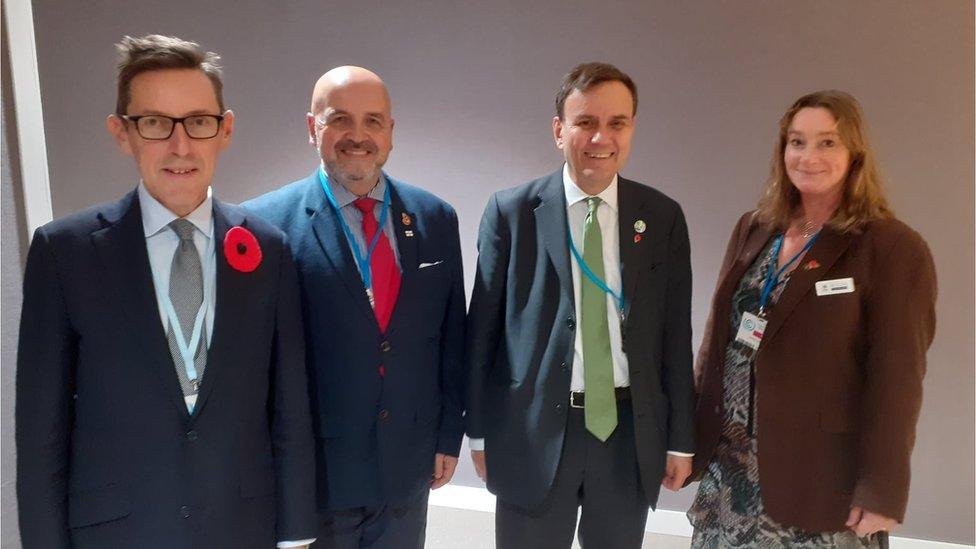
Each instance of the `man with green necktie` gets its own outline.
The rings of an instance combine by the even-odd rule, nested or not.
[[[687,229],[679,204],[656,190],[618,176],[628,156],[636,118],[637,89],[630,77],[610,64],[590,63],[577,66],[564,78],[557,97],[552,136],[567,161],[556,173],[491,196],[481,223],[477,272],[468,319],[469,386],[466,425],[476,469],[496,497],[496,545],[500,548],[570,548],[577,529],[582,547],[640,548],[649,506],[655,506],[660,485],[679,490],[690,473],[694,437],[692,421],[693,393],[690,316],[691,275]]]

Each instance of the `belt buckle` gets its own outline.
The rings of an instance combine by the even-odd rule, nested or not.
[[[576,401],[576,397],[578,396],[582,397],[584,393],[580,392],[571,392],[570,397],[570,408],[583,409],[584,407],[583,403],[577,404]]]

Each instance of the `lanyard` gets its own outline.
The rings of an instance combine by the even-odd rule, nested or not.
[[[772,260],[760,296],[760,301],[759,316],[764,316],[766,305],[774,287],[778,284],[780,276],[807,251],[810,249],[819,236],[819,230],[804,246],[804,247],[779,269],[777,269],[778,257],[784,239],[784,235],[778,236],[773,246],[772,253]]]
[[[198,378],[198,373],[195,366],[195,355],[200,343],[204,321],[209,302],[212,302],[215,284],[207,284],[209,269],[203,267],[204,279],[204,298],[195,317],[189,341],[185,338],[178,316],[167,292],[159,292],[162,303],[171,330],[173,330],[177,346],[184,363],[188,381],[195,384]],[[215,254],[214,238],[211,238],[204,256],[208,261]],[[159,274],[154,273],[155,286],[158,290],[163,288]]]
[[[370,267],[371,257],[378,243],[380,235],[384,231],[389,209],[391,197],[390,184],[386,183],[382,208],[377,230],[367,248],[367,253],[364,258],[352,232],[341,213],[338,203],[329,185],[327,176],[321,166],[318,172],[320,182],[323,188],[329,203],[335,212],[352,249],[361,277],[369,295],[371,291],[371,272]]]
[[[574,244],[570,227],[567,226],[568,243],[572,254],[577,262],[583,274],[600,289],[607,294],[613,297],[618,304],[621,320],[623,320],[625,308],[625,303],[623,295],[615,292],[608,286],[606,282],[597,276],[587,265]]]

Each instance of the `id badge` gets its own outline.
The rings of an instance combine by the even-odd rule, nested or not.
[[[743,314],[736,337],[736,340],[744,344],[754,350],[758,349],[760,344],[767,324],[766,320],[751,312],[747,312]]]

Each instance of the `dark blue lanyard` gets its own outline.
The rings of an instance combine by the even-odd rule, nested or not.
[[[778,284],[779,279],[782,274],[807,251],[811,248],[819,236],[819,230],[805,245],[802,249],[798,252],[781,268],[777,269],[778,255],[784,239],[784,234],[777,237],[772,250],[772,261],[769,267],[765,281],[761,292],[759,313],[760,317],[764,315],[766,305],[774,287]]]
[[[352,232],[341,213],[338,203],[328,183],[328,178],[321,166],[318,172],[320,182],[323,188],[329,203],[337,215],[340,224],[351,246],[357,265],[366,288],[371,289],[371,274],[370,265],[371,257],[378,243],[380,235],[384,231],[391,198],[390,183],[386,183],[383,204],[377,230],[367,248],[367,253],[364,258]]]
[[[577,262],[583,274],[595,284],[599,288],[607,294],[611,295],[618,304],[620,315],[622,319],[625,308],[625,303],[623,295],[615,292],[589,268],[575,246],[572,236],[571,229],[567,224],[568,243],[572,254]]]

